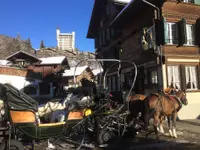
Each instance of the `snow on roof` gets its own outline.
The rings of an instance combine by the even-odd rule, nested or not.
[[[0,60],[0,65],[8,65],[9,61],[5,60]]]
[[[70,70],[65,70],[65,73],[63,73],[63,76],[67,77],[68,76],[74,76],[75,67],[71,67]],[[79,75],[87,68],[89,67],[87,66],[81,66],[76,68],[75,76]]]
[[[118,19],[120,18],[118,17],[122,17],[121,16],[127,9],[128,8],[129,8],[131,4],[135,2],[137,0],[130,0],[127,4],[122,10],[114,19],[114,20],[111,21],[110,25],[111,25]],[[127,0],[127,1],[128,1],[129,0]]]
[[[103,72],[103,69],[96,69],[92,70],[92,71],[95,76]]]
[[[128,3],[132,0],[114,0],[114,2],[123,3],[127,4]]]
[[[53,57],[41,58],[39,59],[43,62],[39,63],[42,65],[53,64],[61,64],[66,57],[64,56],[59,56],[57,57]]]

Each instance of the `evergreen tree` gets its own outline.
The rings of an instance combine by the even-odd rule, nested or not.
[[[17,39],[20,40],[21,40],[21,38],[20,33],[17,33]]]
[[[41,40],[40,47],[40,49],[45,48],[44,42],[45,41]]]
[[[27,43],[28,47],[31,48],[32,47],[30,38],[28,38]]]

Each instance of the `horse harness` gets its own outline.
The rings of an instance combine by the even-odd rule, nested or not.
[[[178,112],[182,107],[182,103],[180,99],[180,98],[175,95],[168,95],[163,92],[162,93],[158,93],[152,94],[158,97],[158,101],[160,102],[160,104],[163,111],[163,105],[161,99],[162,99],[161,96],[162,96],[170,100],[172,100],[169,102],[171,102],[174,108],[174,110],[176,110]],[[173,100],[176,100],[178,104],[178,108],[176,109],[175,106],[172,101],[175,101]],[[157,101],[156,105],[158,105],[158,103]]]

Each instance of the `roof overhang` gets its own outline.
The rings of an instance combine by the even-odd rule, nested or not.
[[[148,6],[141,0],[131,0],[127,5],[113,20],[112,22],[111,20],[110,26],[113,27],[121,27],[125,24],[123,23],[131,20],[129,19],[133,17],[138,14],[136,13],[139,13],[139,10],[143,9],[141,8]],[[145,5],[142,5],[143,4]]]
[[[57,66],[55,65],[65,66],[68,70],[70,68],[67,58],[64,56],[57,56],[59,57],[54,57],[40,58],[41,62],[42,63],[35,65],[38,66]]]
[[[94,4],[91,17],[90,20],[89,28],[88,29],[87,38],[92,38],[96,37],[93,35],[96,35],[98,32],[98,30],[97,30],[101,20],[100,19],[102,14],[102,10],[105,2],[107,0],[95,0],[94,3]]]
[[[33,63],[37,63],[41,62],[41,60],[34,56],[26,52],[23,51],[19,51],[7,57],[6,60],[11,61],[11,62],[19,60],[23,61],[23,60],[27,61],[28,60],[32,62]]]

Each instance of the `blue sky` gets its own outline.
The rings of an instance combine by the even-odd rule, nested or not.
[[[44,40],[45,45],[50,47],[52,46],[56,46],[56,28],[59,27],[62,32],[69,32],[76,31],[76,47],[84,51],[94,51],[94,44],[93,40],[86,38],[88,28],[93,6],[94,0],[0,0],[0,34],[4,34],[9,36],[16,37],[19,32],[22,39],[27,39],[30,37],[32,44],[33,48],[39,48],[41,40]]]

